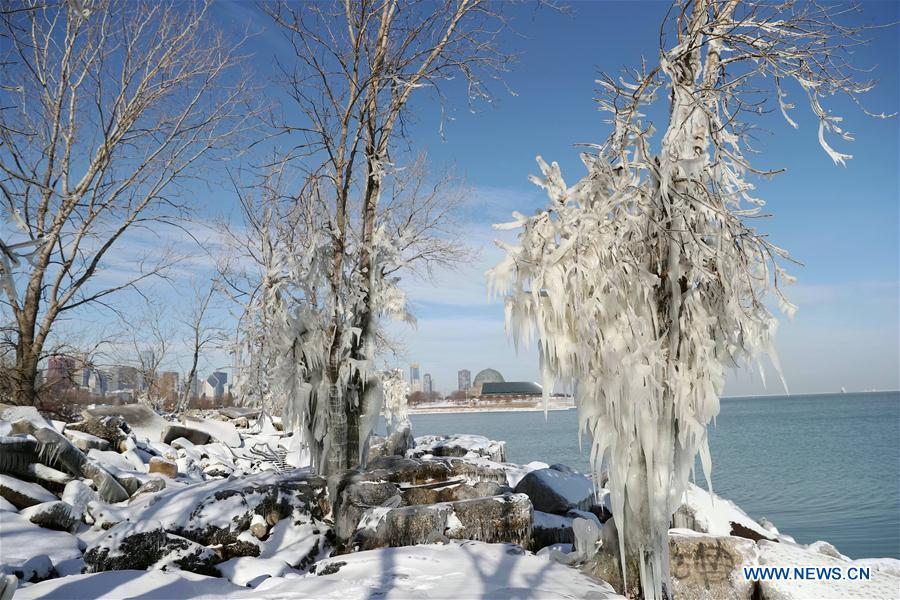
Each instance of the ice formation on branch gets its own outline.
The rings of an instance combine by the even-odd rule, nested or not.
[[[393,433],[403,423],[408,420],[408,407],[409,383],[404,380],[402,369],[394,369],[385,373],[382,379],[384,394],[384,413],[388,434]]]
[[[852,96],[864,90],[832,66],[803,62],[847,32],[832,22],[826,9],[784,3],[791,16],[781,17],[778,8],[712,0],[675,4],[677,45],[662,53],[658,68],[631,72],[633,80],[602,78],[600,107],[611,114],[612,133],[605,143],[581,156],[588,173],[572,187],[565,182],[557,164],[537,160],[543,176],[530,178],[547,192],[550,204],[532,217],[514,213],[515,223],[494,226],[499,229],[521,228],[517,245],[498,244],[507,252],[503,262],[487,273],[493,292],[506,293],[506,323],[517,344],[538,340],[545,392],[559,381],[574,388],[581,431],[592,439],[591,458],[595,470],[606,464],[623,566],[626,554],[638,560],[644,597],[661,597],[669,579],[667,533],[673,512],[679,507],[698,452],[707,481],[711,481],[707,426],[717,414],[727,369],[770,356],[777,370],[773,342],[778,323],[763,300],[773,290],[784,313],[795,311],[782,294],[781,286],[792,281],[781,265],[790,257],[747,224],[764,203],[753,197],[748,175],[756,172],[746,158],[744,111],[750,107],[747,81],[773,75],[779,105],[787,111],[782,80],[793,79],[809,94],[811,108],[820,122],[820,143],[837,164],[850,157],[830,149],[821,132],[831,131],[848,138],[836,125],[840,120],[823,110],[818,99],[839,90]],[[662,86],[668,87],[669,123],[655,155],[653,126],[643,123],[642,106],[654,103]],[[799,22],[814,32],[797,31]]]

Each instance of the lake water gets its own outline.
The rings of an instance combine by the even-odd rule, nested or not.
[[[763,397],[723,399],[716,426],[710,429],[714,491],[736,503],[754,518],[765,517],[802,544],[825,539],[850,557],[900,557],[900,392],[877,393]],[[537,460],[552,464],[558,461],[589,472],[589,445],[579,452],[576,411],[551,411],[546,422],[542,412],[496,412],[412,415],[414,435],[470,433],[507,441],[508,460],[519,464]]]

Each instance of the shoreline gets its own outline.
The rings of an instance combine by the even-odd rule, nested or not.
[[[495,408],[489,407],[446,407],[431,407],[423,409],[409,408],[409,415],[424,414],[445,414],[470,413],[523,412],[543,412],[544,408],[540,406],[534,407],[499,407]],[[575,405],[569,406],[548,406],[547,411],[563,411],[576,409]]]

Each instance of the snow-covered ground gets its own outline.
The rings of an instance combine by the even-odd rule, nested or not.
[[[325,480],[299,467],[309,460],[304,448],[270,422],[213,412],[185,416],[176,422],[134,406],[98,408],[79,424],[50,423],[29,407],[0,411],[0,596],[6,600],[14,587],[16,598],[341,598],[619,598],[603,579],[613,572],[596,562],[608,540],[609,492],[565,465],[504,463],[504,443],[470,435],[419,437],[405,455],[375,459],[371,470],[354,474],[332,499]],[[690,485],[670,536],[676,559],[676,591],[697,597],[715,597],[695,575],[708,572],[709,563],[694,564],[695,547],[718,547],[716,560],[734,586],[724,588],[735,598],[750,590],[762,598],[847,597],[895,598],[900,587],[900,561],[889,559],[852,561],[825,542],[802,546],[767,522],[757,523],[736,505]],[[770,566],[865,566],[871,569],[872,580],[849,585],[818,582],[739,582],[738,564]],[[402,532],[371,526],[374,521],[403,525]],[[723,563],[723,551],[741,554]],[[122,415],[139,424],[132,428]]]

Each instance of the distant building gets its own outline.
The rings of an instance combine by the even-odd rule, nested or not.
[[[470,371],[466,369],[458,370],[458,391],[468,391],[471,387],[471,375]]]
[[[483,384],[488,383],[500,383],[504,382],[503,376],[496,370],[489,368],[477,373],[473,382],[473,386],[475,393],[479,394],[481,393]]]
[[[534,382],[486,382],[482,384],[481,396],[484,400],[492,396],[513,396],[528,397],[543,396],[542,386]]]
[[[423,390],[425,394],[429,395],[433,393],[433,383],[431,374],[425,373],[423,381]]]
[[[75,382],[74,379],[76,368],[76,362],[74,358],[67,356],[53,356],[48,359],[48,363],[45,381],[46,385],[61,389],[70,387]]]
[[[209,376],[204,383],[204,389],[203,396],[217,400],[221,399],[224,395],[227,382],[227,373],[219,371],[215,371]]]
[[[419,365],[416,363],[412,363],[410,366],[410,392],[422,392],[422,382],[420,378],[420,374]]]
[[[157,383],[158,392],[160,396],[171,400],[175,398],[178,392],[179,374],[173,371],[166,371],[158,374]]]
[[[133,391],[139,389],[137,385],[141,382],[140,371],[136,367],[130,366],[117,366],[112,368],[116,377],[114,378],[115,386],[110,382],[109,391],[129,390]]]

